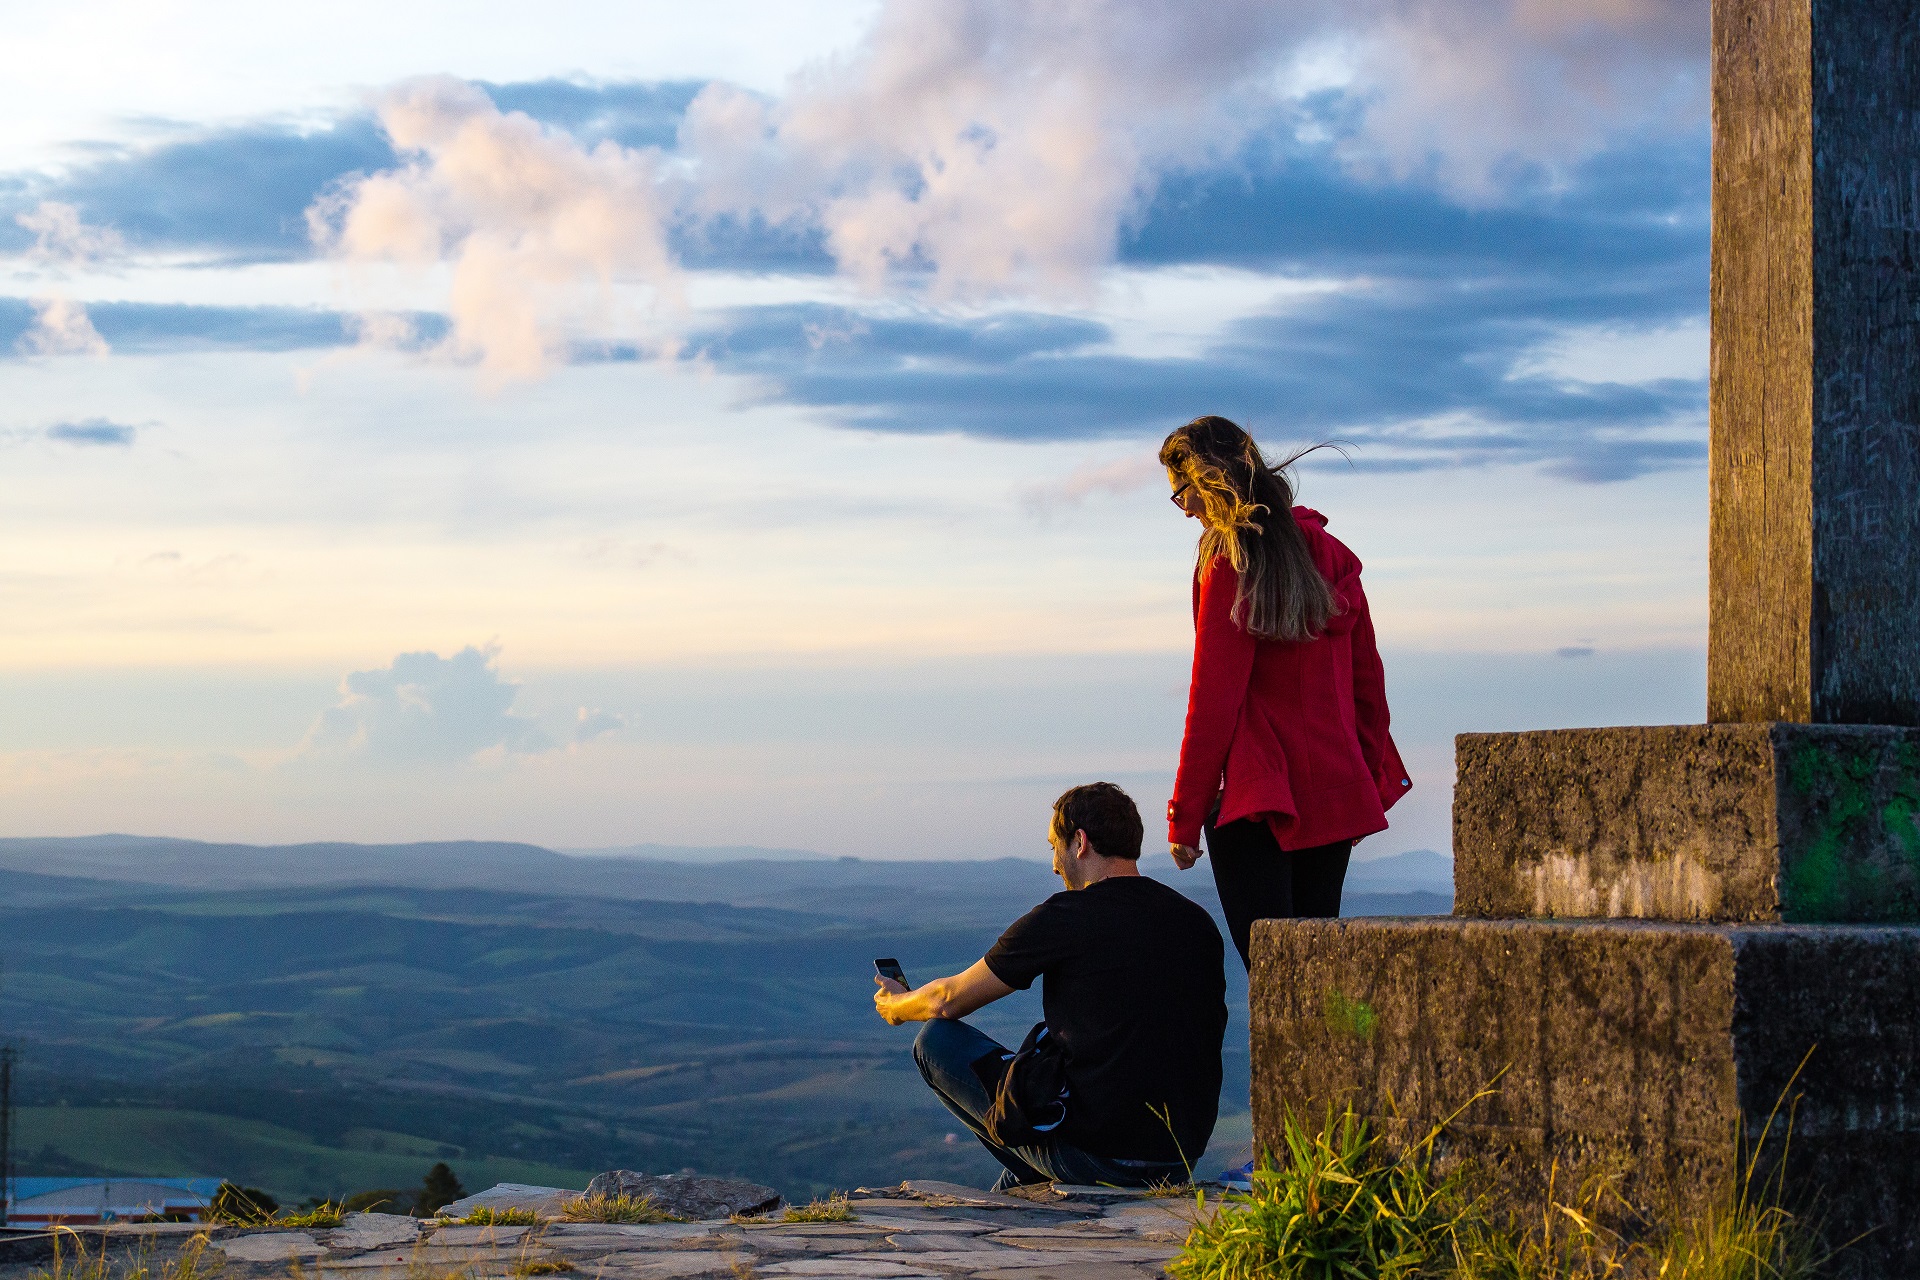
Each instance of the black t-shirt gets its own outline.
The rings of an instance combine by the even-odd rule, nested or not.
[[[1143,876],[1123,876],[1055,894],[1010,926],[984,958],[988,967],[1003,983],[1021,990],[1042,976],[1045,1019],[1068,1051],[1069,1104],[1063,1140],[1095,1154],[1121,1159],[1198,1161],[1214,1128],[1222,1079],[1221,1049],[1227,1018],[1222,940],[1207,912],[1172,888]]]

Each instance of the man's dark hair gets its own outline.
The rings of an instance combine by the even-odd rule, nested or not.
[[[1140,857],[1143,835],[1143,824],[1135,803],[1122,789],[1106,781],[1072,787],[1055,801],[1050,830],[1055,841],[1064,845],[1076,830],[1084,830],[1095,851],[1102,856],[1136,860]]]

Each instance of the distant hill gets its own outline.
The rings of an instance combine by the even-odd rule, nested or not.
[[[753,846],[687,846],[650,843],[617,846],[580,848],[566,847],[554,850],[568,856],[587,858],[612,858],[699,863],[776,860],[783,861],[825,861],[833,856],[810,850]]]
[[[1445,895],[1450,901],[1453,887],[1453,861],[1451,857],[1428,849],[1419,849],[1376,859],[1355,859],[1350,865],[1346,886],[1350,893],[1373,894],[1423,893]]]

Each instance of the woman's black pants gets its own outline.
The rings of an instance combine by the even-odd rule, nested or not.
[[[1281,849],[1266,822],[1244,818],[1222,826],[1205,828],[1206,847],[1219,897],[1234,945],[1250,970],[1249,929],[1255,919],[1304,917],[1327,918],[1339,916],[1343,884],[1353,844],[1352,839],[1293,851]]]

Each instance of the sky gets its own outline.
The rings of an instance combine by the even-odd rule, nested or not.
[[[1412,791],[1358,857],[1448,847],[1454,733],[1699,719],[1704,715],[1708,144],[1705,0],[1364,0],[1173,7],[1151,0],[619,3],[0,3],[0,831],[3,835],[131,832],[234,841],[516,839],[554,846],[767,845],[866,857],[1043,856],[1048,804],[1067,785],[1107,777],[1133,792],[1155,833],[1178,753],[1189,653],[1193,526],[1170,507],[1154,455],[1166,431],[1203,412],[1240,420],[1277,456],[1332,439],[1296,467],[1300,495],[1362,559]]]

